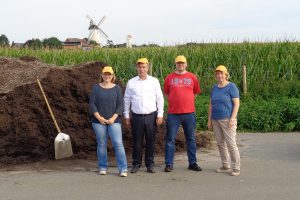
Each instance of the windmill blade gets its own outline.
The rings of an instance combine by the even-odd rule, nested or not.
[[[98,24],[98,27],[102,24],[106,17],[107,16],[103,16],[103,17]]]
[[[90,20],[90,23],[96,26],[97,26],[93,20],[89,15],[85,16]]]
[[[90,19],[88,20],[93,21],[89,15],[86,15],[87,19]]]
[[[103,30],[99,28],[99,31],[108,39],[109,38],[107,34],[105,34]]]

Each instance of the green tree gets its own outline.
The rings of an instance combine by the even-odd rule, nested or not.
[[[99,46],[99,44],[95,41],[91,40],[89,43],[89,45],[94,46]]]
[[[52,38],[47,38],[43,40],[43,46],[46,48],[52,48],[61,49],[62,47],[62,43],[59,39],[55,37],[50,37]]]
[[[6,35],[2,34],[0,37],[0,45],[1,47],[8,46],[9,46],[9,41]]]
[[[24,45],[24,47],[26,47],[36,49],[41,49],[43,46],[43,44],[41,40],[37,39],[30,39],[32,40],[27,40]]]
[[[114,44],[112,40],[107,40],[107,46],[111,48],[115,45]]]

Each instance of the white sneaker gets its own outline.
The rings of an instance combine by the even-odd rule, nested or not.
[[[219,168],[216,170],[216,172],[221,173],[223,173],[230,172],[230,168],[223,166]]]
[[[233,176],[239,176],[240,174],[240,170],[234,169],[233,169],[230,175]]]
[[[120,177],[127,177],[127,171],[122,172],[120,173]]]
[[[100,170],[99,173],[101,175],[106,175],[107,174],[106,170]]]

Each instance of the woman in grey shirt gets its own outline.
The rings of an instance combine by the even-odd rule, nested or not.
[[[127,175],[127,164],[125,151],[124,146],[122,140],[121,117],[123,111],[124,105],[122,92],[120,86],[114,84],[115,76],[112,67],[108,66],[103,68],[102,73],[100,77],[100,83],[93,86],[92,91],[90,96],[89,107],[90,112],[92,115],[92,126],[96,136],[97,140],[97,152],[99,172],[100,175],[106,175],[108,166],[107,155],[107,139],[109,135],[115,150],[115,153],[120,176],[125,178]]]

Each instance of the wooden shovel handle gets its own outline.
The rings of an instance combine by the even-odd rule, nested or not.
[[[47,106],[50,113],[52,119],[59,134],[60,132],[61,134],[61,131],[58,125],[53,113],[49,104],[47,98],[40,82],[38,78],[37,81],[37,82],[42,93]]]

